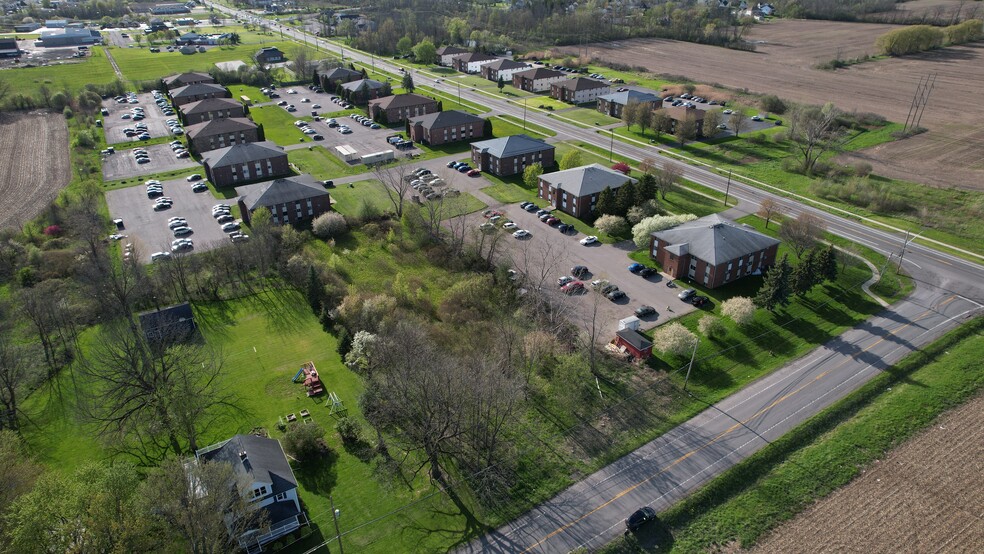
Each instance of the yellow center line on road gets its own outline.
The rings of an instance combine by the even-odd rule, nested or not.
[[[793,391],[779,398],[746,419],[738,422],[700,446],[686,453],[648,477],[624,489],[608,500],[583,515],[556,529],[520,552],[525,554],[551,538],[566,530],[655,478],[665,473],[677,465],[717,442],[729,434],[807,388],[832,372],[842,368],[858,358],[862,354],[868,351],[897,333],[919,321],[929,313],[938,311],[934,309],[927,309],[909,322],[898,327],[859,352],[850,355],[850,359],[843,362],[835,368],[823,372],[807,383]],[[939,304],[939,309],[956,299],[955,294]]]

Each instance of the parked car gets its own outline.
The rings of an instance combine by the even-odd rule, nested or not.
[[[586,237],[580,240],[580,244],[585,245],[590,245],[595,243],[598,242],[598,238],[595,236],[586,236]]]
[[[182,226],[184,227],[179,227],[172,230],[173,235],[178,237],[191,234],[194,231],[190,227],[186,226]]]
[[[221,231],[226,232],[236,231],[240,229],[240,225],[235,222],[229,222],[221,225]]]
[[[628,266],[628,270],[633,273],[638,273],[646,267],[643,264],[639,263],[633,263]]]
[[[652,268],[646,267],[641,270],[638,273],[641,277],[646,278],[650,277],[656,274],[656,270]]]
[[[696,307],[702,307],[707,303],[709,299],[705,296],[694,295],[690,300],[691,304]]]
[[[584,284],[580,281],[573,281],[561,287],[561,291],[567,294],[574,294],[584,290]]]
[[[615,301],[626,297],[626,294],[622,291],[617,289],[610,292],[605,295],[610,301]]]
[[[643,305],[635,310],[635,315],[638,317],[645,317],[653,315],[657,312],[652,306],[647,305]]]
[[[571,275],[572,275],[578,278],[583,278],[583,276],[589,273],[589,269],[585,266],[581,265],[577,265],[571,268]]]
[[[198,181],[203,179],[203,176],[200,174],[192,174],[185,179],[189,182],[191,182]]]
[[[519,229],[521,230],[516,231],[513,233],[513,237],[518,239],[525,238],[532,236],[530,232],[524,229]]]
[[[692,289],[685,289],[678,294],[678,298],[682,300],[687,301],[696,294],[696,290]]]
[[[151,255],[151,260],[155,262],[170,259],[172,253],[168,252],[156,252]]]
[[[638,530],[648,523],[657,519],[657,515],[654,509],[648,506],[641,508],[629,516],[626,520],[626,527],[630,532],[634,532]]]
[[[558,277],[557,283],[559,286],[563,286],[575,280],[573,277],[569,276],[563,276],[559,278]]]

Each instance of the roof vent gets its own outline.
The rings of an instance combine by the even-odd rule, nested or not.
[[[245,462],[247,458],[247,454],[245,450],[241,451],[240,450],[239,456],[241,460]]]

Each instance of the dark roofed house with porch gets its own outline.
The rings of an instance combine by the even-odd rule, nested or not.
[[[538,186],[538,197],[544,200],[557,209],[579,218],[588,217],[593,211],[599,195],[606,188],[617,189],[626,183],[637,181],[619,171],[595,163],[588,165],[540,175]]]
[[[237,188],[238,204],[244,221],[250,225],[253,212],[262,206],[269,209],[274,222],[280,224],[288,224],[315,218],[331,210],[331,198],[322,183],[307,174],[281,178]]]
[[[708,288],[715,288],[748,275],[757,274],[774,264],[780,241],[759,232],[748,226],[737,224],[716,214],[712,214],[665,230],[652,233],[650,243],[649,253],[663,268],[665,272],[675,279],[690,279]]]
[[[286,152],[281,147],[270,141],[238,144],[205,153],[202,157],[202,162],[207,177],[215,186],[220,187],[243,184],[263,179],[286,176],[291,173]]]
[[[261,64],[267,64],[278,63],[286,61],[287,59],[282,51],[275,47],[266,47],[262,48],[254,54],[254,60]]]
[[[341,95],[348,101],[354,104],[361,105],[365,105],[371,100],[381,97],[387,87],[385,83],[370,79],[361,79],[341,84]]]
[[[486,120],[480,117],[465,112],[454,110],[449,110],[412,118],[408,120],[407,128],[411,140],[432,146],[463,140],[468,140],[483,137]]]
[[[634,329],[628,328],[616,331],[616,336],[613,342],[616,348],[623,349],[634,358],[638,360],[645,360],[651,357],[653,344],[649,339]]]
[[[622,92],[617,92],[600,96],[597,99],[597,110],[602,113],[620,119],[622,118],[622,111],[625,106],[632,103],[646,104],[649,110],[654,110],[662,107],[662,101],[661,97],[655,94],[633,90],[627,90]]]
[[[471,144],[471,156],[474,166],[484,172],[500,176],[522,174],[526,167],[535,163],[540,163],[545,169],[554,166],[555,147],[541,140],[532,138],[526,135],[516,135],[477,142]]]
[[[374,120],[390,124],[440,111],[437,101],[429,97],[410,93],[412,94],[401,94],[373,100],[368,103],[368,112]]]
[[[145,312],[138,314],[138,319],[147,342],[155,347],[164,348],[190,340],[198,332],[192,309],[189,303],[183,303]]]

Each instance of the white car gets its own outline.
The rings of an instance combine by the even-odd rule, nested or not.
[[[169,229],[173,230],[180,227],[186,227],[187,225],[187,221],[183,219],[179,219],[168,224]]]
[[[221,225],[221,230],[228,233],[229,232],[236,231],[240,229],[240,225],[235,222],[229,222]]]
[[[578,241],[583,245],[589,245],[598,242],[598,238],[595,236],[588,236]]]
[[[729,109],[726,109],[721,112],[724,114],[730,114],[734,113],[733,110]]]
[[[511,222],[509,222],[502,225],[503,229],[515,229],[518,227],[516,223]]]
[[[519,229],[521,230],[518,230],[513,233],[513,237],[518,239],[525,238],[531,236],[530,232],[524,229]]]
[[[198,181],[203,179],[203,176],[200,174],[192,174],[185,179],[189,182],[191,182]]]
[[[171,257],[171,252],[156,252],[151,255],[151,260],[154,261],[165,260]]]

